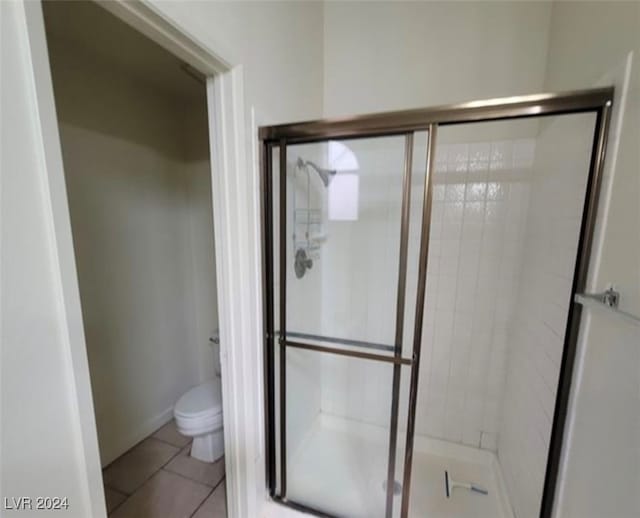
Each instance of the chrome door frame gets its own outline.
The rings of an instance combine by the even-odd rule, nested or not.
[[[614,90],[606,88],[491,99],[437,107],[260,127],[259,134],[261,145],[261,164],[262,220],[264,365],[266,478],[270,496],[281,504],[319,516],[331,516],[320,511],[288,500],[286,496],[286,360],[284,352],[287,347],[305,348],[322,353],[339,354],[367,360],[393,363],[392,401],[386,507],[386,518],[392,517],[393,493],[401,365],[411,365],[409,401],[401,508],[401,518],[408,516],[419,370],[431,212],[433,160],[438,126],[591,112],[596,114],[596,118],[590,164],[559,377],[540,513],[540,518],[551,518],[560,464],[581,315],[581,305],[575,301],[575,295],[584,291],[588,273]],[[272,190],[273,184],[272,157],[275,146],[280,150],[280,237],[286,236],[286,145],[337,139],[405,135],[408,150],[415,131],[427,131],[428,135],[419,260],[418,283],[415,313],[412,358],[402,358],[402,324],[406,277],[409,190],[411,169],[410,151],[405,151],[405,164],[399,260],[398,301],[396,308],[396,331],[393,357],[286,340],[286,239],[280,239],[280,333],[277,338],[280,349],[279,389],[280,423],[280,487],[277,493],[274,365],[276,338],[274,317],[273,210]]]

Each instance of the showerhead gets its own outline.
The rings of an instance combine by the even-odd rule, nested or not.
[[[298,167],[302,168],[305,167],[310,167],[316,171],[320,177],[325,187],[327,187],[337,172],[336,170],[332,170],[319,167],[318,165],[313,162],[308,160],[306,161],[301,158],[298,158],[297,163]]]

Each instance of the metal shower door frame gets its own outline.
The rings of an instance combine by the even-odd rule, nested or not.
[[[330,516],[323,512],[288,500],[286,494],[286,348],[291,347],[393,364],[392,399],[387,477],[386,518],[392,517],[401,367],[406,364],[411,367],[401,506],[401,518],[408,517],[416,410],[431,214],[433,165],[438,126],[591,112],[596,114],[593,142],[564,342],[540,513],[540,518],[551,518],[561,459],[563,440],[581,317],[581,305],[575,301],[575,295],[585,290],[591,253],[613,96],[613,87],[559,93],[501,98],[421,109],[262,127],[259,131],[261,160],[263,292],[266,475],[270,496],[281,504],[319,516]],[[286,237],[286,175],[286,145],[337,139],[390,136],[405,135],[405,164],[403,178],[395,342],[392,356],[287,340],[286,329]],[[424,185],[412,357],[402,358],[402,330],[405,296],[412,142],[415,131],[427,131],[426,175]],[[280,193],[279,222],[280,254],[279,299],[280,333],[275,332],[274,312],[273,209],[273,181],[272,160],[275,147],[280,151]],[[275,340],[279,348],[279,424],[280,484],[277,493],[275,398]]]

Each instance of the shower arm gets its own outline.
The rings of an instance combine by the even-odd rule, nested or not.
[[[312,161],[308,160],[304,160],[299,157],[297,161],[297,165],[300,169],[311,167],[320,177],[325,187],[328,187],[331,180],[337,174],[337,170],[333,170],[320,167]]]

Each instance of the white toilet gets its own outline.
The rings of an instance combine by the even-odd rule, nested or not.
[[[224,455],[223,425],[221,383],[220,379],[217,377],[193,388],[180,397],[174,407],[174,415],[178,431],[183,435],[193,437],[191,449],[191,456],[205,462],[214,462]]]

